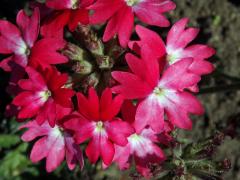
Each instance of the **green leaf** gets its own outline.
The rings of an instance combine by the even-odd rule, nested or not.
[[[13,135],[1,134],[0,137],[0,148],[9,148],[15,145],[20,142],[20,140],[19,136]]]

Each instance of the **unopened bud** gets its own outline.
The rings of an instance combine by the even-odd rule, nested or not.
[[[104,47],[102,41],[98,38],[96,33],[94,31],[93,32],[89,26],[79,25],[75,31],[74,33],[74,37],[85,47],[94,55],[103,55],[104,53]]]
[[[100,69],[111,69],[113,66],[113,61],[111,57],[102,55],[103,56],[97,56],[96,59],[98,65]]]
[[[83,75],[90,74],[92,71],[92,64],[87,61],[77,61],[79,62],[75,62],[75,63],[72,67],[72,69],[75,73]]]
[[[88,59],[88,57],[87,52],[78,46],[74,44],[70,43],[68,43],[63,52],[63,54],[69,58],[69,59],[79,61],[83,61]]]
[[[99,83],[100,75],[97,73],[93,73],[91,74],[83,80],[82,85],[83,90],[84,88],[84,92],[86,92],[89,87],[93,87],[95,88]]]

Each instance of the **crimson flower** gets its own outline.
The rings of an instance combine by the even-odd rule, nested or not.
[[[64,127],[74,131],[74,138],[78,144],[85,142],[87,139],[91,139],[86,149],[86,154],[89,159],[91,163],[96,163],[99,157],[101,157],[105,165],[110,165],[112,161],[115,151],[114,144],[122,146],[126,145],[128,143],[127,138],[131,133],[132,135],[133,130],[129,124],[116,117],[121,107],[123,100],[121,96],[116,96],[113,100],[111,90],[108,88],[104,90],[100,99],[100,101],[98,97],[95,90],[90,87],[88,99],[83,94],[79,93],[77,94],[78,100],[78,112],[69,117],[68,120],[64,123]]]
[[[94,24],[102,23],[108,20],[108,22],[103,38],[104,41],[108,41],[116,34],[118,35],[121,46],[125,47],[128,42],[132,32],[134,24],[134,15],[136,15],[141,21],[150,25],[154,25],[162,27],[165,27],[170,25],[169,21],[164,17],[163,13],[167,12],[175,8],[175,4],[170,0],[97,0],[96,3],[90,6],[89,9],[94,11],[94,15],[90,17],[90,22]]]
[[[35,139],[41,137],[35,143],[32,149],[30,157],[31,161],[35,163],[46,157],[46,171],[51,172],[57,168],[61,164],[66,156],[66,161],[68,166],[70,170],[74,169],[77,163],[83,168],[84,162],[81,150],[79,146],[75,144],[74,140],[72,136],[69,132],[63,130],[60,126],[56,125],[54,128],[50,127],[48,123],[44,122],[41,126],[35,121],[30,121],[19,128],[23,129],[27,128],[27,130],[22,136],[22,141],[29,142]]]
[[[49,122],[50,126],[54,127],[57,119],[56,105],[60,105],[67,108],[71,108],[72,106],[71,98],[74,94],[73,90],[64,88],[65,83],[67,82],[68,78],[67,74],[61,74],[54,68],[48,69],[42,74],[38,72],[30,67],[26,67],[26,71],[29,77],[29,79],[20,80],[18,84],[24,90],[16,96],[13,101],[14,105],[21,107],[21,108],[18,114],[18,118],[23,119],[36,117],[36,120],[40,125],[47,121]]]
[[[38,41],[37,40],[39,32],[40,20],[39,13],[39,9],[35,8],[33,13],[31,17],[27,16],[25,12],[22,10],[18,13],[17,17],[17,21],[18,27],[9,22],[5,20],[0,20],[0,54],[12,55],[7,58],[0,63],[0,67],[7,71],[11,71],[12,63],[15,63],[25,68],[28,65],[36,65],[34,66],[40,65],[44,68],[49,66],[51,64],[59,64],[67,62],[67,58],[59,53],[57,51],[65,47],[65,43],[62,39],[52,38],[45,38]]]
[[[131,158],[132,156],[135,162],[137,171],[141,173],[142,175],[146,177],[150,177],[151,176],[151,172],[149,168],[150,163],[151,164],[161,164],[165,159],[164,153],[163,152],[156,143],[159,143],[158,136],[162,136],[153,131],[149,128],[145,128],[138,133],[135,132],[128,136],[128,143],[127,145],[123,147],[116,145],[115,146],[116,152],[113,161],[114,162],[118,165],[121,170],[130,168]],[[123,104],[122,111],[123,119],[130,123],[134,129],[136,129],[134,123],[135,119],[136,107],[129,101],[125,101],[127,102]],[[169,143],[166,140],[165,138],[165,142],[165,143]],[[166,132],[161,132],[164,133]]]
[[[41,34],[45,37],[54,37],[63,36],[63,30],[66,25],[68,25],[69,29],[73,32],[79,23],[84,24],[88,24],[89,22],[89,12],[90,11],[85,8],[92,4],[94,0],[60,0],[62,1],[56,0],[47,0],[46,2],[46,6],[54,10],[44,22],[44,23],[41,29]]]
[[[144,46],[144,50],[142,53],[142,59],[140,59],[131,54],[127,54],[126,57],[127,62],[132,72],[126,72],[116,71],[112,73],[113,78],[121,84],[119,84],[112,88],[113,92],[123,95],[127,99],[139,99],[139,104],[137,108],[135,125],[137,132],[141,132],[148,124],[155,132],[161,132],[164,128],[164,118],[166,114],[170,122],[180,128],[191,129],[192,124],[188,116],[189,113],[198,114],[203,114],[203,109],[199,101],[192,95],[188,92],[185,92],[184,89],[192,86],[200,80],[199,76],[194,74],[187,69],[192,64],[193,60],[190,58],[182,60],[168,67],[163,73],[160,78],[159,62],[153,55],[150,48]]]
[[[199,75],[209,74],[214,70],[214,66],[209,62],[205,60],[209,58],[215,54],[215,50],[207,45],[197,44],[192,45],[188,46],[188,44],[195,39],[199,32],[199,29],[195,28],[185,28],[188,22],[188,18],[183,18],[174,24],[168,33],[166,45],[159,35],[153,31],[139,25],[136,26],[136,31],[140,38],[140,41],[135,41],[129,42],[129,47],[139,53],[141,46],[147,44],[152,50],[152,54],[157,58],[161,59],[166,60],[167,65],[171,65],[185,58],[193,58],[193,62],[189,69],[192,72]]]

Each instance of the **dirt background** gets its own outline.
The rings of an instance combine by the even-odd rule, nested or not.
[[[217,130],[226,129],[229,125],[229,118],[234,115],[240,112],[240,93],[239,89],[240,69],[240,0],[175,0],[177,8],[171,15],[172,19],[178,19],[182,17],[190,17],[190,25],[196,26],[201,28],[201,31],[196,42],[206,43],[215,48],[217,52],[215,56],[210,60],[214,62],[216,69],[215,74],[205,78],[201,86],[203,92],[199,96],[206,109],[206,113],[204,118],[196,118],[195,123],[194,131],[183,134],[193,138],[194,140],[209,136]],[[236,180],[240,179],[240,148],[239,133],[234,140],[227,138],[216,154],[216,159],[222,159],[225,157],[230,158],[232,163],[232,170],[226,174],[224,179],[229,180]],[[215,93],[207,93],[210,87],[214,87]],[[237,84],[236,86],[228,87],[231,84]],[[239,121],[236,123],[239,125]]]
[[[204,117],[194,118],[194,130],[189,132],[181,132],[183,137],[189,137],[190,139],[197,140],[211,135],[218,130],[225,130],[230,124],[229,118],[234,115],[240,112],[240,93],[239,89],[240,77],[240,0],[174,0],[178,8],[169,15],[173,22],[183,17],[190,17],[190,26],[195,26],[201,28],[200,34],[195,42],[209,44],[217,50],[216,55],[211,60],[216,65],[216,70],[214,74],[203,78],[203,82],[201,85],[202,94],[198,95],[206,109],[206,113]],[[225,175],[224,179],[229,180],[236,180],[240,179],[240,147],[239,134],[237,134],[235,139],[227,138],[216,154],[214,158],[221,160],[226,157],[231,159],[232,165],[231,171]],[[1,0],[0,11],[0,18],[6,17],[13,22],[15,21],[15,17],[18,10],[24,7],[24,1],[14,0]],[[3,101],[6,96],[3,87],[7,84],[2,80],[0,97]],[[111,171],[104,173],[109,175],[107,179],[117,179],[113,177],[113,171]],[[9,77],[1,71],[1,75],[2,79]],[[240,117],[239,120],[234,126],[240,123]],[[51,178],[55,179],[57,177],[54,176]],[[98,177],[102,177],[100,173]],[[235,130],[239,132],[239,129]]]

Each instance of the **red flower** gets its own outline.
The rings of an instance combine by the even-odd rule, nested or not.
[[[163,13],[167,12],[175,8],[175,4],[170,0],[97,0],[96,3],[88,8],[94,11],[93,17],[90,17],[90,22],[95,24],[104,22],[108,20],[108,22],[103,38],[104,41],[108,41],[116,34],[118,34],[120,44],[124,47],[126,46],[128,42],[132,32],[134,24],[134,14],[142,21],[150,25],[154,25],[162,27],[165,27],[170,25],[169,21],[163,16]]]
[[[121,94],[127,99],[137,99],[140,101],[137,109],[135,125],[137,132],[141,132],[148,124],[155,132],[161,132],[164,127],[164,114],[166,114],[170,122],[180,128],[191,129],[192,124],[188,116],[189,113],[198,114],[203,114],[203,108],[197,99],[189,93],[184,91],[183,90],[196,84],[200,80],[199,76],[194,74],[187,69],[192,64],[193,60],[190,58],[182,60],[168,67],[160,78],[159,64],[158,60],[151,54],[151,49],[145,46],[142,55],[142,60],[130,54],[126,55],[127,62],[133,73],[127,72],[116,71],[112,73],[113,78],[121,84],[112,88],[113,92]]]
[[[151,172],[149,168],[150,163],[151,164],[161,164],[165,159],[164,153],[163,152],[156,143],[159,143],[157,133],[153,131],[149,128],[144,128],[143,130],[138,133],[135,132],[131,134],[128,138],[128,143],[127,145],[123,147],[116,145],[115,146],[116,152],[114,157],[113,162],[117,163],[117,164],[121,170],[130,168],[129,167],[131,162],[131,158],[132,156],[135,162],[137,171],[141,173],[142,175],[146,177],[150,177],[151,176]],[[124,121],[125,120],[129,123],[136,129],[134,124],[135,118],[136,108],[130,101],[126,101],[123,106],[122,111]],[[166,132],[161,132],[164,133]]]
[[[28,130],[22,135],[22,141],[29,142],[37,138],[42,137],[36,141],[32,149],[30,157],[32,162],[36,163],[46,157],[46,171],[51,172],[57,168],[61,163],[64,159],[66,157],[67,164],[70,170],[74,169],[77,163],[78,163],[82,169],[84,164],[82,153],[80,148],[74,141],[72,135],[68,132],[62,131],[61,127],[57,125],[53,128],[49,126],[49,124],[45,122],[41,126],[36,123],[36,121],[31,121],[21,126],[20,129],[27,128]]]
[[[60,0],[62,1],[56,0],[46,0],[46,5],[54,10],[49,16],[44,23],[41,29],[41,34],[46,37],[56,37],[63,36],[63,29],[67,24],[71,31],[74,31],[77,26],[79,23],[84,24],[88,24],[89,22],[89,10],[86,9],[86,7],[92,4],[94,0]]]
[[[12,69],[13,63],[17,63],[23,67],[25,67],[29,64],[30,65],[40,65],[44,68],[49,66],[51,64],[59,64],[67,62],[67,58],[56,51],[61,49],[65,46],[65,42],[61,39],[47,38],[37,41],[38,36],[39,32],[39,25],[40,21],[39,12],[38,8],[35,8],[32,16],[28,17],[22,9],[18,14],[17,19],[18,29],[16,26],[5,20],[0,20],[0,54],[14,54],[11,56],[4,60],[0,63],[0,67],[7,71],[11,71]]]
[[[119,144],[117,145],[123,146],[127,144],[127,138],[133,131],[128,123],[124,122],[120,119],[115,117],[118,113],[121,107],[123,100],[121,96],[116,96],[113,100],[111,90],[107,88],[103,92],[101,97],[99,101],[99,99],[94,89],[90,87],[89,91],[89,95],[88,99],[80,93],[77,94],[78,100],[78,112],[69,117],[69,120],[64,123],[65,128],[73,130],[75,133],[75,139],[78,144],[82,143],[88,139],[91,139],[86,149],[86,154],[89,159],[94,164],[100,156],[102,159],[104,164],[109,165],[111,164],[115,151],[114,144]]]
[[[175,24],[174,24],[169,32],[167,37],[167,41],[166,46],[160,36],[156,33],[144,27],[140,26],[136,26],[136,31],[140,38],[140,41],[133,41],[129,43],[129,47],[139,53],[141,46],[147,44],[152,50],[152,54],[157,58],[161,59],[166,60],[167,65],[171,65],[183,59],[188,58],[193,58],[193,62],[189,68],[190,71],[196,74],[201,75],[208,74],[212,72],[214,68],[212,64],[206,60],[215,54],[215,50],[205,45],[199,44],[187,46],[191,41],[195,39],[200,29],[194,28],[189,28],[185,29],[189,19],[185,18],[180,20]]]
[[[65,74],[61,74],[54,68],[48,70],[41,74],[33,69],[27,66],[26,71],[30,79],[20,80],[18,84],[24,91],[17,95],[13,101],[13,104],[22,107],[18,115],[18,118],[23,119],[36,117],[36,121],[40,124],[43,124],[47,120],[52,127],[54,127],[57,118],[56,105],[60,105],[67,108],[71,108],[72,106],[71,97],[75,94],[71,89],[63,88],[69,77]]]

